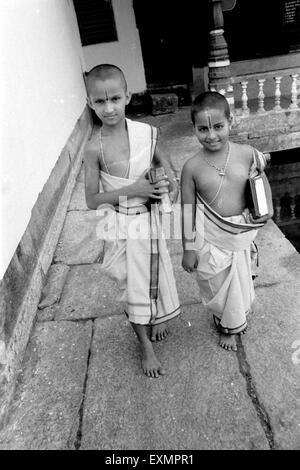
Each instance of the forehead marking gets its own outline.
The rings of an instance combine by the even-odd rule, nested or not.
[[[212,124],[211,115],[208,109],[205,110],[206,119],[207,117],[208,128],[212,128]]]

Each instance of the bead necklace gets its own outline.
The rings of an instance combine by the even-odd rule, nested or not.
[[[220,193],[223,184],[225,173],[226,175],[226,169],[229,161],[230,155],[230,144],[228,141],[228,147],[226,160],[225,164],[223,168],[220,168],[210,162],[204,157],[204,158],[207,163],[218,171],[221,178],[218,189],[215,195],[212,199],[208,204],[209,205],[210,205],[214,202],[215,202]],[[222,204],[222,200],[220,200],[218,204],[218,206],[219,208]]]
[[[100,151],[103,163],[104,163],[106,169],[106,173],[109,174],[111,174],[110,173],[107,166],[106,161],[104,157],[103,143],[102,140],[102,129],[100,128],[99,136],[100,138]],[[130,161],[130,157],[127,162],[127,168],[126,166],[125,172],[123,176],[120,176],[120,178],[127,178],[128,173],[129,169]]]
[[[225,176],[227,167],[229,161],[230,155],[230,144],[228,141],[228,144],[226,160],[224,167],[221,167],[221,168],[212,163],[204,156],[204,159],[208,165],[212,167],[217,170],[220,176],[223,177]]]

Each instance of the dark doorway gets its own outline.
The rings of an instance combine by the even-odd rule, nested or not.
[[[147,84],[149,88],[163,86],[169,86],[181,84],[190,84],[192,77],[191,41],[190,26],[191,18],[193,14],[189,6],[190,1],[185,4],[181,2],[174,2],[174,0],[152,0],[148,1],[134,0],[133,4],[134,8],[137,26],[140,37]]]
[[[238,0],[235,7],[232,10],[224,12],[225,35],[228,45],[230,60],[235,61],[253,59],[272,56],[289,53],[293,40],[285,21],[285,11],[286,5],[291,4],[295,6],[300,0]],[[294,25],[294,21],[290,24]]]

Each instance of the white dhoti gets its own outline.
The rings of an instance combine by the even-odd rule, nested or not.
[[[247,325],[246,316],[251,309],[254,298],[254,291],[251,264],[251,245],[257,234],[257,229],[264,224],[248,224],[243,214],[224,218],[218,214],[197,194],[196,225],[196,246],[198,261],[196,276],[200,289],[201,298],[208,311],[213,313],[215,321],[223,332],[229,334],[235,334],[244,330]]]
[[[165,240],[161,231],[160,217],[157,204],[150,205],[147,200],[135,197],[121,200],[117,208],[110,207],[106,208],[101,207],[97,210],[102,211],[102,220],[98,227],[98,236],[105,239],[105,253],[102,267],[108,275],[117,281],[120,290],[120,294],[117,300],[125,302],[125,310],[131,322],[138,324],[158,324],[176,317],[180,312],[180,308],[172,266]],[[130,146],[130,155],[129,178],[116,177],[102,171],[100,176],[104,191],[113,191],[133,183],[149,169],[154,151],[153,136],[154,129],[148,125],[126,119]]]

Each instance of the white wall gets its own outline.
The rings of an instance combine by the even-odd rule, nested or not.
[[[82,72],[82,52],[73,4],[68,0],[0,0],[1,59],[0,82],[0,145],[1,157],[0,180],[0,207],[1,211],[0,244],[1,253],[0,266],[0,279],[1,279],[25,230],[31,215],[31,210],[76,122],[83,110],[86,96]]]
[[[132,0],[112,0],[118,38],[118,41],[108,43],[98,44],[83,47],[83,52],[86,64],[87,70],[89,70],[96,65],[103,63],[111,63],[120,67],[123,71],[126,77],[128,83],[128,87],[131,92],[136,93],[145,91],[146,87],[146,82],[140,42],[139,33],[136,26],[134,10],[133,11]]]

